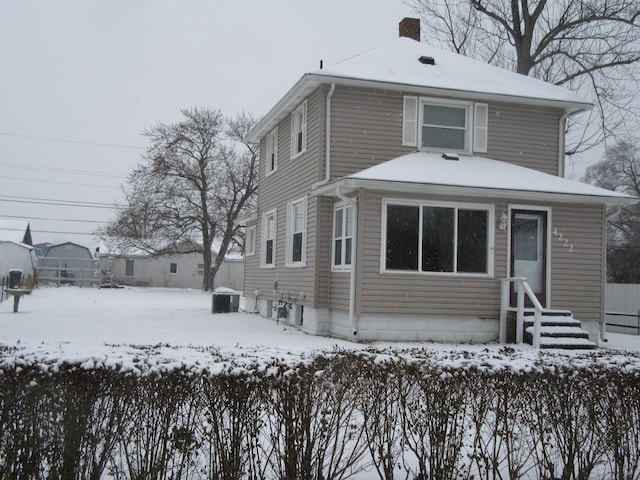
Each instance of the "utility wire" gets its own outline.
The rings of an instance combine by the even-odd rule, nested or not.
[[[47,166],[33,165],[27,165],[18,163],[4,162],[0,162],[0,166],[12,168],[17,168],[21,170],[28,170],[45,171],[49,172],[79,175],[102,177],[121,179],[126,178],[126,175],[119,174],[115,174],[111,172],[85,170],[75,169],[59,168]]]
[[[89,223],[108,223],[108,221],[96,220],[72,219],[68,219],[45,217],[22,216],[12,215],[0,215],[0,217],[5,218],[15,218],[22,219],[27,218],[30,220],[36,220],[59,221],[70,222]]]
[[[90,208],[107,209],[113,210],[118,208],[118,205],[114,205],[105,203],[91,202],[84,202],[68,201],[52,199],[44,199],[28,197],[21,197],[3,196],[7,198],[0,198],[0,202],[21,203],[47,205]]]
[[[43,180],[31,178],[15,177],[1,175],[0,179],[16,180],[34,182],[52,184],[59,184],[75,186],[87,187],[98,188],[115,189],[119,189],[119,186],[107,185],[85,184],[84,183],[70,182],[48,180]]]
[[[31,230],[32,233],[42,233],[61,234],[82,235],[96,236],[93,233],[77,232],[60,231],[38,230]],[[10,231],[18,231],[22,232],[24,230],[20,229],[17,229],[5,228],[1,230]]]
[[[4,132],[0,132],[1,136],[13,137],[27,139],[50,141],[94,146],[129,149],[144,150],[145,147],[128,145],[105,143],[92,142],[76,140],[65,139],[53,137],[49,137],[29,135],[10,133]]]

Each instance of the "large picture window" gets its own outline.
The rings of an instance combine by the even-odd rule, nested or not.
[[[388,202],[386,206],[385,216],[384,267],[386,271],[403,271],[482,274],[491,274],[490,243],[490,230],[492,211],[490,206],[472,206],[408,204]]]
[[[340,205],[335,208],[334,214],[333,233],[333,268],[338,270],[351,268],[352,259],[353,223],[353,209],[351,205]]]

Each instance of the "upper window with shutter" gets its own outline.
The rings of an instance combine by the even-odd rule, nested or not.
[[[488,106],[484,104],[476,104],[472,102],[438,99],[422,97],[405,96],[403,100],[403,133],[402,142],[403,146],[415,146],[421,149],[433,151],[449,151],[465,153],[479,152],[486,153],[488,125],[487,116]]]

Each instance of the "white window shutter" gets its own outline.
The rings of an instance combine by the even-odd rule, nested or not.
[[[404,146],[410,146],[417,147],[417,128],[418,106],[418,97],[412,96],[405,96],[403,100],[403,121],[402,144]]]
[[[488,136],[488,104],[476,103],[474,106],[474,133],[473,150],[474,152],[485,153],[487,152]]]

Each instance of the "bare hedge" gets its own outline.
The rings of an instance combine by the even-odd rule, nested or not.
[[[412,479],[640,479],[640,358],[629,356],[611,357],[603,353],[571,357],[551,357],[523,366],[508,348],[498,356],[457,353],[443,359],[426,351],[336,351],[294,361],[275,358],[252,362],[211,356],[216,368],[151,368],[133,371],[120,365],[113,366],[23,361],[5,354],[0,367],[0,479],[342,479],[353,478]]]

